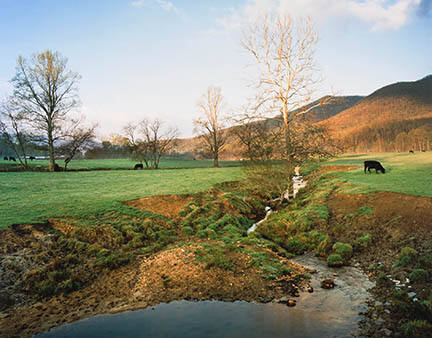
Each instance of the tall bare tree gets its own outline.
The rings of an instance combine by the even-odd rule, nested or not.
[[[55,165],[55,143],[64,136],[63,127],[65,121],[73,110],[78,107],[77,83],[80,78],[80,75],[67,69],[67,59],[57,52],[47,50],[41,53],[33,55],[30,60],[28,60],[20,56],[17,61],[16,74],[11,81],[13,88],[12,100],[23,115],[37,132],[45,135],[48,148],[50,163],[49,165],[50,171],[54,171]]]
[[[160,158],[171,151],[174,147],[179,134],[178,128],[172,127],[166,127],[163,121],[156,119],[152,120],[144,119],[137,123],[128,123],[123,129],[124,136],[127,142],[131,158],[145,164],[147,168],[159,169]]]
[[[225,144],[227,139],[227,133],[224,129],[227,125],[227,120],[223,115],[223,111],[226,105],[222,93],[221,88],[219,87],[209,86],[197,104],[199,111],[200,109],[201,116],[194,120],[194,130],[196,134],[199,134],[203,142],[203,147],[206,152],[211,154],[213,161],[213,167],[219,167],[219,155]]]
[[[314,50],[318,37],[309,18],[294,20],[290,15],[276,14],[265,14],[258,18],[245,29],[241,43],[242,47],[252,55],[259,73],[256,85],[258,90],[256,106],[270,112],[277,112],[282,114],[286,154],[287,159],[294,159],[295,155],[293,151],[292,140],[293,131],[290,127],[295,117],[293,111],[309,102],[319,80],[317,76],[314,58]]]

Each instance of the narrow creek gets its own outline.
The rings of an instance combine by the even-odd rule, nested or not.
[[[100,315],[64,325],[33,336],[38,338],[83,337],[105,338],[124,337],[173,337],[177,338],[212,337],[290,337],[294,338],[311,337],[350,337],[356,333],[360,317],[359,313],[366,309],[365,303],[369,296],[368,289],[376,285],[356,267],[329,268],[325,261],[310,254],[295,257],[293,261],[310,269],[313,292],[302,292],[295,307],[290,307],[275,300],[265,304],[240,301],[232,302],[210,301],[176,301],[169,303],[164,303],[146,309],[106,315]],[[331,277],[335,283],[334,289],[321,289],[321,281]],[[253,225],[247,232],[251,232],[273,212],[270,208],[266,208],[266,218]]]

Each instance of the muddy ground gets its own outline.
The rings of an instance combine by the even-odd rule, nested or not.
[[[143,308],[165,302],[184,299],[193,300],[207,300],[212,299],[229,301],[238,300],[266,302],[292,293],[295,276],[306,272],[303,268],[274,253],[272,255],[291,268],[291,275],[280,280],[268,280],[250,262],[250,257],[241,252],[231,253],[236,269],[229,271],[214,267],[207,268],[195,258],[195,250],[210,240],[195,238],[189,242],[173,243],[168,250],[158,252],[147,257],[139,257],[132,263],[114,270],[105,270],[84,288],[70,293],[36,301],[24,293],[20,304],[6,308],[0,315],[0,337],[27,337],[55,326],[104,313],[110,313]],[[401,247],[410,246],[422,253],[430,249],[432,242],[432,199],[388,192],[380,192],[369,194],[350,195],[334,191],[326,201],[329,212],[329,220],[320,230],[328,234],[335,240],[351,243],[361,234],[370,233],[373,239],[367,250],[355,249],[351,264],[358,264],[374,279],[384,270],[378,270],[378,265],[383,265],[387,274],[398,257]],[[27,264],[29,269],[44,257],[38,257],[38,249],[43,248],[50,250],[50,234],[45,232],[43,226],[15,226],[0,232],[0,243],[3,257],[15,257],[18,265]],[[191,201],[191,195],[151,197],[127,202],[128,205],[148,210],[175,218],[183,207]],[[392,335],[398,324],[384,308],[371,303],[363,323],[364,335],[375,336]],[[382,284],[372,291],[375,297],[384,303],[394,285]],[[373,212],[358,216],[358,209],[368,205]],[[430,285],[419,285],[418,294],[430,292]],[[36,240],[42,244],[26,247],[26,243],[35,243]],[[16,275],[10,274],[10,279],[19,276],[18,271]],[[63,225],[63,230],[67,231],[67,225]],[[382,318],[377,325],[377,318]]]
[[[163,302],[178,300],[215,300],[232,301],[237,300],[267,302],[273,299],[288,296],[302,284],[294,276],[305,274],[306,270],[299,266],[267,249],[263,249],[291,269],[291,274],[276,280],[268,280],[257,268],[251,265],[251,257],[242,252],[232,252],[230,258],[234,263],[235,268],[227,271],[218,267],[208,267],[196,259],[195,251],[206,244],[212,244],[211,240],[195,238],[187,243],[183,238],[179,238],[179,242],[171,244],[169,249],[150,255],[138,257],[132,263],[114,270],[105,269],[95,277],[91,266],[88,267],[88,280],[94,279],[88,286],[70,293],[37,300],[26,292],[14,293],[19,296],[18,303],[5,309],[0,314],[0,337],[27,337],[55,326],[100,314],[145,308]],[[52,220],[50,224],[14,226],[0,232],[0,241],[3,262],[7,262],[8,270],[2,269],[0,273],[0,281],[6,285],[14,285],[12,280],[21,278],[23,270],[30,271],[39,265],[47,263],[55,250],[55,243],[52,239],[51,228],[66,234],[73,232],[74,228],[66,223]],[[126,204],[174,218],[178,217],[178,213],[191,199],[190,195],[173,196],[165,195],[131,201]],[[11,267],[16,266],[16,272],[11,272]],[[101,241],[104,234],[100,233]]]

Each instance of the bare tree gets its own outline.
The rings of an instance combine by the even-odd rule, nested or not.
[[[79,74],[70,71],[67,67],[67,59],[57,52],[47,50],[41,53],[33,55],[29,61],[20,56],[17,61],[16,74],[12,80],[13,90],[12,100],[27,120],[37,132],[45,135],[48,148],[50,163],[49,165],[50,171],[54,171],[55,165],[55,143],[64,136],[63,124],[73,110],[78,106],[77,83],[80,78]]]
[[[20,164],[26,169],[28,168],[27,157],[27,149],[30,143],[30,136],[26,128],[22,114],[10,101],[4,101],[0,107],[0,133],[8,145],[13,151]]]
[[[139,127],[144,121],[140,121],[142,122],[136,123],[129,122],[123,129],[123,133],[127,148],[131,159],[145,164],[146,168],[150,168],[150,144],[146,142],[145,138],[143,136]]]
[[[267,119],[257,115],[250,107],[246,107],[237,115],[232,118],[234,126],[231,128],[230,132],[241,146],[243,156],[253,162],[266,160],[277,159],[281,158],[283,147],[282,143],[283,135],[283,130],[281,120],[273,119]]]
[[[318,37],[309,18],[296,20],[288,15],[276,14],[265,14],[249,25],[244,32],[244,36],[241,42],[242,47],[252,55],[259,72],[259,76],[256,85],[258,90],[256,106],[269,112],[277,112],[282,114],[286,155],[287,159],[293,159],[294,155],[292,143],[293,131],[290,126],[295,117],[293,111],[309,102],[319,79],[316,75],[316,69],[314,59],[314,50]]]
[[[151,120],[147,119],[144,119],[136,124],[130,123],[123,128],[124,135],[127,141],[128,146],[131,158],[145,164],[147,168],[159,169],[160,158],[171,151],[175,146],[179,133],[178,129],[174,127],[165,127],[164,122],[158,119]]]
[[[203,147],[206,152],[211,154],[213,161],[213,167],[219,167],[219,156],[221,151],[222,151],[227,139],[227,133],[224,129],[227,125],[227,119],[222,115],[225,107],[224,99],[220,87],[209,86],[205,94],[203,94],[197,105],[202,116],[194,120],[194,129],[195,133],[199,134],[203,142]]]
[[[70,129],[64,139],[65,142],[60,146],[58,152],[65,156],[65,161],[64,169],[66,172],[67,167],[71,160],[75,157],[78,152],[83,152],[94,144],[95,136],[95,132],[97,125],[95,124],[89,127],[83,127],[80,121],[76,121]]]

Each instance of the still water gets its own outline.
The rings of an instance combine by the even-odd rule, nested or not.
[[[246,338],[261,337],[346,337],[355,328],[357,323],[331,320],[327,322],[326,317],[278,304],[261,304],[242,302],[232,302],[204,301],[198,302],[178,301],[167,304],[161,304],[153,308],[110,315],[101,315],[56,328],[34,337],[78,338],[83,337],[102,337],[106,338],[123,337],[240,337]]]
[[[276,303],[259,304],[239,301],[235,302],[203,301],[198,302],[180,301],[161,304],[152,308],[109,315],[100,315],[55,328],[47,332],[36,335],[37,338],[80,338],[85,337],[100,338],[147,337],[151,338],[164,337],[188,338],[203,337],[239,337],[243,338],[280,337],[298,338],[303,337],[349,337],[357,328],[358,312],[365,309],[364,302],[369,295],[367,289],[374,285],[359,270],[352,267],[345,267],[335,270],[326,266],[325,262],[319,260],[315,257],[304,255],[297,262],[317,271],[312,277],[311,284],[315,291],[311,293],[303,292],[294,307]],[[320,280],[327,276],[333,276],[337,285],[334,290],[324,290],[319,287]]]

